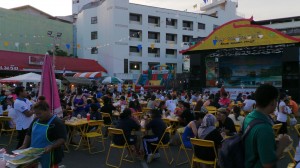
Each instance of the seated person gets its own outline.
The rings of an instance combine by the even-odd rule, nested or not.
[[[116,128],[124,130],[123,131],[128,144],[130,145],[134,145],[137,152],[139,152],[140,148],[140,145],[138,141],[137,140],[137,136],[135,135],[131,135],[131,132],[134,130],[138,131],[141,127],[140,124],[133,119],[132,120],[131,111],[129,108],[125,108],[127,109],[124,109],[123,113],[120,114],[120,118],[117,125],[116,124]],[[113,143],[116,145],[124,145],[125,143],[125,139],[124,141],[123,135],[117,135],[113,137]]]
[[[202,112],[198,112],[196,113],[195,114],[195,120],[192,121],[186,126],[182,135],[182,139],[183,143],[186,148],[190,148],[191,150],[192,146],[192,145],[190,141],[190,138],[194,138],[197,134],[198,129],[201,124],[203,119],[205,115],[206,114]]]
[[[90,107],[92,103],[92,100],[91,99],[87,99],[87,103],[85,107],[84,108],[85,112],[88,113],[90,112]]]
[[[240,125],[242,127],[243,122],[245,118],[246,117],[241,116],[240,114],[241,110],[240,107],[236,106],[234,106],[233,110],[233,114],[230,114],[228,117],[233,121],[235,125]]]
[[[200,139],[214,141],[216,151],[218,151],[218,149],[221,145],[223,138],[220,133],[215,127],[216,119],[212,114],[207,114],[203,119],[202,123],[198,130],[198,138]],[[195,154],[197,158],[209,161],[214,161],[216,156],[215,155],[214,150],[210,148],[195,146],[194,149]]]
[[[147,135],[143,137],[143,144],[145,155],[145,159],[147,159],[147,162],[150,162],[150,158],[151,158],[156,147],[150,143],[158,143],[159,141],[162,137],[167,127],[163,120],[162,121],[162,116],[159,110],[153,109],[151,111],[151,116],[152,120],[147,124],[146,125],[146,130],[152,130],[153,135]],[[170,138],[169,135],[165,135],[164,139],[162,141],[164,144],[169,142]],[[160,156],[158,149],[154,155],[154,158],[159,158]]]
[[[149,100],[147,104],[147,108],[148,108],[154,109],[155,107],[155,105],[156,101],[155,103],[156,97],[155,95],[152,95],[150,100]]]
[[[217,119],[219,123],[219,125],[217,129],[222,133],[223,131],[227,136],[231,136],[235,134],[236,132],[235,126],[233,120],[228,117],[228,113],[226,108],[219,108],[217,111]]]
[[[90,105],[90,120],[102,120],[102,116],[100,112],[98,112],[98,105],[93,103],[93,104]],[[98,128],[95,126],[91,127],[88,127],[88,132],[92,131],[90,130],[95,130]]]
[[[189,123],[194,120],[194,116],[190,109],[190,104],[186,102],[184,102],[183,105],[183,111],[181,115],[180,116],[179,121],[181,126],[185,126]]]

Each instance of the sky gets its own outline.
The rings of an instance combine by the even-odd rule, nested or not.
[[[288,17],[295,16],[300,16],[300,12],[299,8],[300,4],[300,0],[234,0],[239,2],[238,9],[238,13],[247,18],[254,17],[254,20],[264,20],[268,19]],[[30,5],[35,7],[51,15],[56,16],[61,16],[68,15],[72,14],[72,0],[0,0],[0,7],[7,8],[11,8],[26,5]],[[195,11],[192,5],[198,4],[198,6],[204,1],[200,0],[130,0],[131,3],[135,3],[166,8],[180,10],[184,10],[186,9],[191,12]]]

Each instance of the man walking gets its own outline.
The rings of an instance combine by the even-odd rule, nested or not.
[[[16,87],[15,90],[17,97],[16,101],[14,103],[14,108],[17,115],[16,125],[16,129],[18,133],[17,139],[18,139],[17,149],[22,146],[22,145],[28,129],[30,125],[33,120],[33,111],[31,111],[31,109],[32,103],[26,98],[27,96],[27,92],[26,92],[24,87]]]
[[[251,112],[245,119],[244,123],[244,127],[243,133],[252,120],[260,120],[264,122],[260,124],[255,125],[250,131],[248,135],[245,139],[245,168],[269,168],[276,167],[276,163],[278,159],[282,156],[284,148],[288,146],[291,142],[288,135],[284,135],[283,137],[279,139],[277,143],[275,141],[275,136],[272,127],[273,123],[269,116],[269,114],[273,113],[277,105],[278,91],[274,86],[268,85],[262,85],[258,87],[255,93],[256,109]]]

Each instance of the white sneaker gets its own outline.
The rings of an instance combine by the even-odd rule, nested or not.
[[[152,158],[153,154],[148,154],[147,157],[147,163],[150,163],[151,161],[151,156]]]
[[[155,153],[153,158],[155,159],[160,158],[160,153]]]

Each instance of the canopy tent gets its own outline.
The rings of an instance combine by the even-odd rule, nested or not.
[[[26,74],[20,75],[8,78],[1,79],[0,82],[1,83],[22,83],[31,82],[36,83],[41,82],[41,75],[34,73],[28,73]],[[61,80],[57,79],[56,78],[56,82],[60,84],[61,84]]]
[[[99,78],[104,76],[108,76],[107,75],[105,72],[86,72],[82,73],[76,73],[73,77],[88,78],[93,78],[91,79],[95,78]]]
[[[72,84],[85,85],[91,85],[92,83],[92,81],[91,80],[86,78],[72,77],[63,77],[67,80],[66,81]]]

